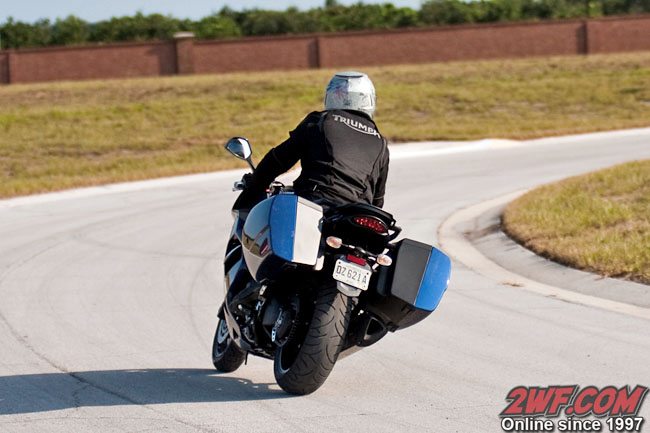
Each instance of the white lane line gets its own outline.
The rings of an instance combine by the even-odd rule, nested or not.
[[[553,137],[523,141],[500,139],[486,139],[475,141],[441,141],[415,142],[390,145],[391,160],[396,160],[501,149],[525,146],[565,143],[575,143],[598,139],[612,139],[636,136],[650,137],[650,128],[633,129],[574,135]],[[240,169],[198,174],[177,176],[147,180],[112,184],[94,187],[88,187],[0,200],[0,209],[72,199],[97,196],[122,192],[129,192],[188,184],[227,178],[237,179],[248,170]]]
[[[92,187],[86,187],[55,192],[32,195],[0,200],[0,208],[10,208],[27,205],[47,203],[64,200],[98,196],[123,192],[131,192],[159,188],[170,187],[188,184],[204,182],[228,178],[232,178],[233,182],[241,177],[248,170],[242,169],[230,170],[206,173],[161,178],[139,181],[127,182],[110,184]]]
[[[462,153],[514,148],[528,146],[540,146],[556,144],[582,143],[602,139],[613,140],[632,137],[647,137],[650,141],[650,128],[632,129],[550,137],[522,141],[492,138],[475,141],[455,142],[424,142],[404,143],[390,147],[391,160],[406,159]]]
[[[637,128],[633,129],[628,129],[609,131],[590,133],[551,137],[547,137],[529,140],[528,143],[535,144],[545,144],[549,142],[556,144],[565,143],[577,143],[581,142],[606,139],[608,140],[620,138],[639,137],[643,137],[650,138],[650,128]]]
[[[519,191],[464,208],[448,217],[440,226],[438,230],[438,239],[442,250],[471,269],[494,281],[500,282],[507,281],[521,286],[521,288],[544,296],[593,307],[650,320],[650,309],[571,291],[534,281],[503,268],[480,253],[464,235],[454,228],[460,224],[472,221],[489,210],[514,200],[527,191]]]
[[[494,140],[481,140],[472,142],[445,142],[441,143],[437,142],[407,143],[396,145],[389,146],[391,161],[405,159],[444,155],[489,150]]]

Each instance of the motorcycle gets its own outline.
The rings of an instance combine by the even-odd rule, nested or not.
[[[321,206],[293,193],[290,188],[277,181],[268,186],[267,198],[249,210],[233,210],[234,222],[228,241],[224,260],[225,298],[218,312],[218,323],[213,341],[212,358],[215,368],[221,372],[233,372],[243,364],[249,354],[273,360],[275,379],[282,389],[290,394],[303,395],[316,391],[327,379],[339,357],[376,343],[387,334],[414,325],[430,315],[435,310],[448,286],[451,268],[450,259],[435,247],[410,239],[395,241],[401,231],[392,215],[379,208],[363,203],[350,204],[326,210]],[[251,144],[245,138],[235,137],[227,142],[226,149],[236,157],[245,160],[254,172]],[[242,180],[235,183],[233,192],[245,189],[246,174]]]

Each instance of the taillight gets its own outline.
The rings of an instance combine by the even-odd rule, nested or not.
[[[378,219],[373,217],[363,216],[357,216],[352,219],[356,224],[363,227],[368,228],[380,234],[385,234],[388,232],[388,228],[385,223]]]

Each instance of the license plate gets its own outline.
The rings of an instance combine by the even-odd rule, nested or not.
[[[368,287],[372,273],[371,271],[352,263],[339,259],[336,263],[334,268],[333,277],[336,280],[365,291]]]

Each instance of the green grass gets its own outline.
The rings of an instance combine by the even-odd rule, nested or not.
[[[626,278],[650,285],[650,159],[625,164],[604,170],[572,178],[535,189],[516,200],[507,207],[503,217],[504,230],[516,240],[537,253],[561,263],[607,276]]]
[[[0,195],[5,197],[86,185],[223,169],[241,165],[239,161],[225,155],[222,145],[229,136],[242,135],[252,140],[258,158],[272,146],[282,141],[307,112],[321,108],[322,91],[333,70],[217,75],[6,86],[0,88]],[[436,64],[363,68],[374,79],[378,93],[378,123],[381,131],[393,141],[443,139],[474,139],[486,137],[523,138],[650,125],[650,52],[621,55]]]

